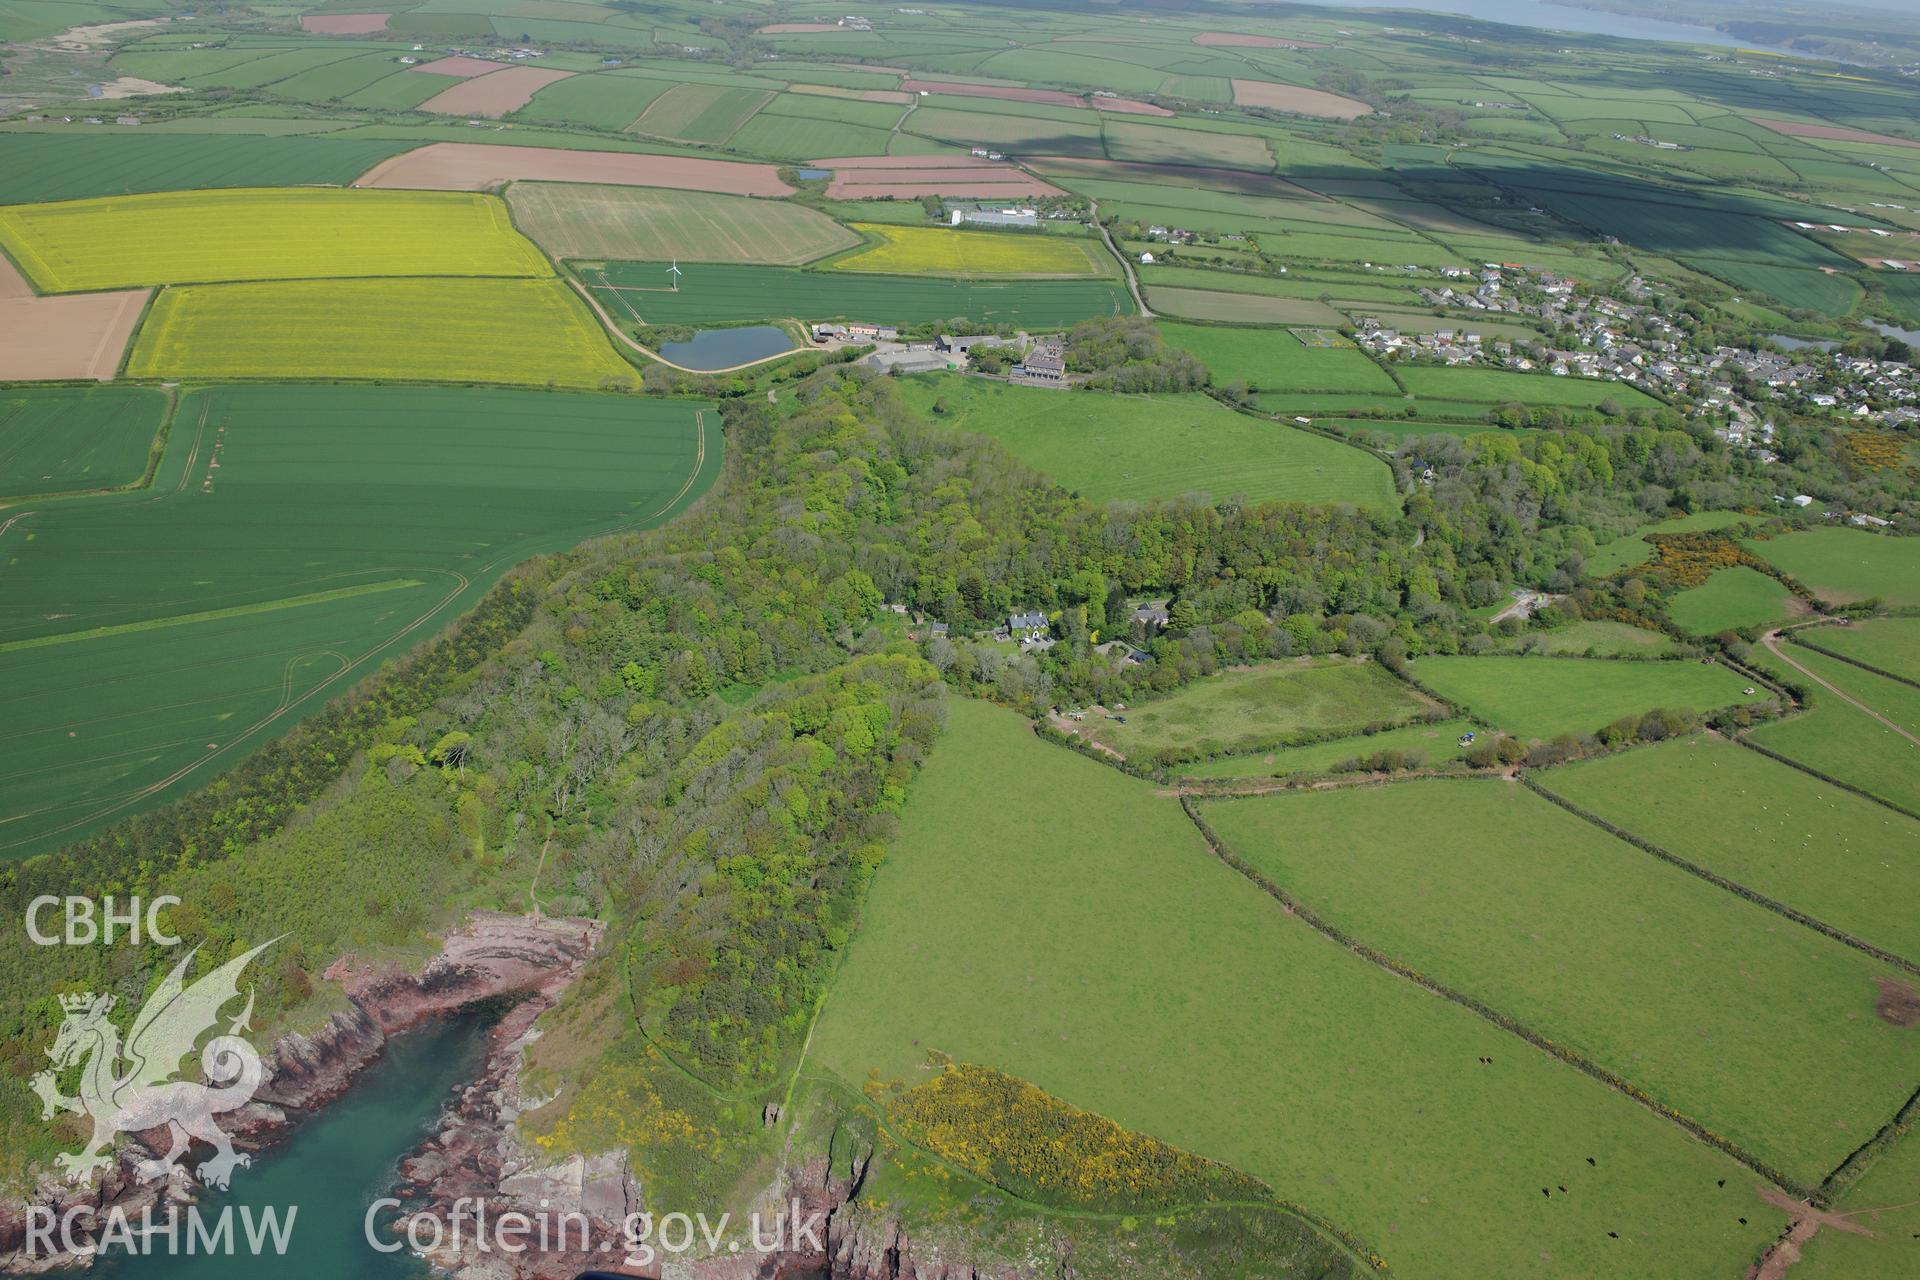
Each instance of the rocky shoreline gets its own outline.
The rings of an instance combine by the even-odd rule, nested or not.
[[[432,1136],[401,1161],[394,1194],[405,1206],[393,1229],[403,1234],[413,1220],[442,1232],[422,1231],[420,1255],[458,1280],[568,1280],[588,1270],[672,1280],[1033,1280],[1072,1277],[1071,1267],[978,1269],[946,1247],[911,1238],[896,1221],[856,1200],[867,1166],[863,1155],[836,1169],[819,1157],[794,1164],[760,1199],[761,1220],[805,1223],[774,1250],[694,1258],[666,1255],[636,1265],[623,1246],[629,1217],[646,1212],[643,1190],[622,1152],[543,1163],[518,1141],[514,1120],[543,1101],[522,1093],[521,1069],[538,1020],[577,978],[600,941],[600,922],[476,912],[417,975],[341,957],[323,975],[341,986],[350,1005],[314,1034],[290,1033],[276,1041],[268,1057],[270,1075],[253,1100],[224,1120],[237,1148],[253,1153],[287,1138],[301,1119],[341,1096],[392,1037],[428,1019],[493,999],[517,1000],[492,1030],[481,1074],[459,1089]],[[132,1173],[141,1152],[131,1151],[88,1186],[44,1181],[29,1200],[0,1206],[0,1274],[36,1274],[87,1267],[90,1253],[33,1257],[25,1253],[27,1209],[42,1204],[58,1215],[81,1205],[103,1215],[116,1208],[136,1220],[145,1209],[191,1201],[199,1189],[180,1171],[166,1182],[140,1183]],[[472,1227],[478,1203],[492,1220],[512,1211],[570,1221],[572,1232],[561,1246],[511,1252],[478,1247]],[[468,1226],[456,1240],[449,1227],[459,1220]],[[154,1147],[158,1132],[135,1145]]]
[[[326,971],[326,977],[341,984],[350,1005],[314,1034],[290,1033],[277,1041],[267,1056],[268,1078],[251,1102],[222,1120],[237,1149],[254,1152],[283,1140],[300,1119],[344,1094],[360,1071],[380,1056],[389,1037],[431,1018],[489,999],[521,996],[521,1009],[534,1002],[546,1008],[577,975],[597,945],[602,927],[599,922],[478,912],[446,939],[441,952],[414,975],[391,967],[359,965],[345,956]],[[141,1182],[133,1176],[133,1163],[145,1153],[129,1151],[91,1183],[77,1186],[53,1179],[43,1181],[29,1198],[0,1205],[0,1274],[35,1274],[86,1267],[92,1261],[89,1253],[30,1256],[26,1251],[28,1210],[41,1205],[58,1215],[82,1206],[102,1216],[115,1208],[136,1219],[145,1209],[192,1200],[197,1188],[181,1171],[165,1182]],[[140,1146],[164,1149],[157,1135],[137,1135]]]

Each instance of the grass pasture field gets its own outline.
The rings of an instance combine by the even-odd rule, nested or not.
[[[1251,779],[1331,772],[1344,763],[1394,749],[1418,756],[1425,765],[1437,766],[1460,758],[1465,749],[1458,744],[1462,734],[1482,728],[1468,719],[1421,722],[1372,734],[1351,736],[1269,751],[1219,757],[1181,765],[1174,770],[1180,777],[1207,780]]]
[[[1807,712],[1752,729],[1748,738],[1789,758],[1912,811],[1920,812],[1920,695],[1919,689],[1799,645],[1783,644],[1782,653],[1801,669],[1793,670],[1763,650],[1755,650],[1769,668],[1805,687],[1814,684],[1803,671],[1834,688],[1811,687]],[[1838,688],[1851,703],[1833,693]]]
[[[0,498],[113,488],[134,483],[144,476],[155,439],[168,409],[168,396],[158,389],[128,386],[0,388]]]
[[[872,247],[834,261],[833,270],[901,275],[1071,277],[1110,275],[1092,241],[1031,233],[1002,233],[856,222],[852,229],[879,242]]]
[[[1495,780],[1416,780],[1387,786],[1225,800],[1205,805],[1205,817],[1228,846],[1328,923],[1454,990],[1471,995],[1617,1075],[1806,1185],[1814,1185],[1898,1110],[1910,1092],[1914,1032],[1875,1015],[1879,979],[1898,980],[1899,971],[1675,868],[1520,788]],[[1849,1062],[1844,1084],[1831,1078],[1829,1054]]]
[[[1156,312],[1188,319],[1239,324],[1340,326],[1346,319],[1338,311],[1315,299],[1291,298],[1244,293],[1220,292],[1177,287],[1151,286],[1146,289],[1147,301]]]
[[[1693,863],[1890,952],[1920,963],[1920,921],[1909,907],[1920,880],[1920,823],[1750,750],[1709,734],[1695,736],[1553,769],[1537,777],[1550,792]]]
[[[1359,349],[1343,341],[1334,346],[1309,347],[1290,331],[1163,323],[1159,327],[1162,336],[1173,345],[1189,352],[1208,366],[1216,387],[1243,381],[1253,391],[1325,391],[1381,394],[1398,398],[1400,393],[1390,377]]]
[[[1327,659],[1295,659],[1227,670],[1170,694],[1127,707],[1122,720],[1091,715],[1077,727],[1081,736],[1116,750],[1128,758],[1146,761],[1196,760],[1267,749],[1301,733],[1356,732],[1371,725],[1412,721],[1433,705],[1374,663]]]
[[[1645,540],[1647,535],[1700,531],[1729,528],[1749,518],[1736,511],[1707,511],[1652,523],[1597,548],[1595,554],[1586,560],[1585,570],[1592,577],[1604,577],[1648,561],[1653,555],[1653,545]]]
[[[1674,623],[1691,635],[1711,636],[1730,630],[1765,627],[1791,618],[1804,609],[1799,599],[1777,579],[1744,564],[1716,571],[1702,585],[1684,590],[1667,602],[1667,613]]]
[[[1574,377],[1556,377],[1489,368],[1448,368],[1416,366],[1402,369],[1399,374],[1408,391],[1418,397],[1491,404],[1514,402],[1523,404],[1595,408],[1610,400],[1625,408],[1653,408],[1659,403],[1636,388],[1624,383]]]
[[[50,505],[35,512],[8,536],[8,592],[0,617],[0,855],[23,856],[199,785],[470,607],[514,563],[618,527],[646,527],[680,510],[717,476],[722,441],[712,405],[628,397],[472,389],[246,386],[185,392],[152,488]]]
[[[1753,553],[1799,581],[1828,603],[1844,604],[1877,597],[1890,606],[1902,608],[1920,605],[1920,539],[1887,537],[1847,528],[1816,528],[1743,544]]]
[[[1833,1206],[1859,1230],[1822,1229],[1804,1248],[1792,1280],[1904,1280],[1920,1272],[1920,1146],[1909,1129]]]
[[[930,420],[995,437],[1024,462],[1095,501],[1178,497],[1193,492],[1263,501],[1346,503],[1378,510],[1390,509],[1397,501],[1389,469],[1375,456],[1321,436],[1240,414],[1201,394],[1149,396],[1025,387],[935,373],[901,380],[908,403]],[[946,413],[934,413],[934,404],[945,401]]]
[[[117,289],[147,285],[335,277],[415,276],[526,277],[551,275],[551,268],[536,248],[513,228],[506,206],[497,198],[473,194],[300,188],[192,191],[0,208],[0,243],[41,292]]]
[[[1762,687],[1747,695],[1748,680],[1727,668],[1690,661],[1624,661],[1575,657],[1498,656],[1480,657],[1429,656],[1412,664],[1416,680],[1519,738],[1549,739],[1564,733],[1592,733],[1622,717],[1661,708],[1702,713],[1746,702],[1761,702],[1772,696]]]
[[[577,184],[519,183],[509,188],[507,199],[517,226],[551,255],[563,258],[664,259],[691,262],[760,262],[797,265],[861,243],[858,236],[821,213],[784,202],[700,192]]]
[[[1123,285],[1111,280],[978,280],[892,276],[856,272],[804,271],[786,267],[733,264],[701,264],[685,269],[678,292],[666,290],[668,262],[620,260],[583,272],[581,277],[611,314],[622,321],[643,317],[649,324],[723,324],[782,318],[813,320],[844,319],[906,325],[964,319],[999,326],[1044,329],[1065,327],[1084,319],[1130,313],[1132,304]]]
[[[1115,770],[1036,740],[1015,714],[953,698],[946,731],[908,799],[899,830],[812,1040],[810,1060],[856,1086],[868,1077],[914,1078],[931,1047],[1012,1073],[1129,1128],[1234,1166],[1362,1239],[1399,1275],[1421,1280],[1523,1275],[1539,1280],[1588,1280],[1600,1274],[1703,1275],[1738,1272],[1776,1235],[1784,1219],[1756,1198],[1748,1171],[1629,1100],[1484,1021],[1331,943],[1212,856],[1174,802]],[[1537,1188],[1557,1181],[1572,1193],[1543,1199]]]
[[[1852,623],[1846,626],[1813,628],[1795,633],[1797,639],[1913,681],[1920,682],[1920,618],[1887,617]]]
[[[1514,637],[1497,639],[1503,651],[1551,656],[1644,657],[1666,657],[1678,652],[1679,646],[1667,634],[1613,621],[1581,620],[1550,629],[1525,631]]]
[[[639,385],[639,371],[616,352],[605,330],[564,281],[552,279],[306,280],[186,286],[161,291],[140,331],[127,367],[131,376],[206,380],[316,378],[459,381],[581,388]]]

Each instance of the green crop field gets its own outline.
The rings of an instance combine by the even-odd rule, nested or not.
[[[400,140],[252,136],[224,133],[130,136],[123,134],[78,136],[68,133],[0,133],[0,203],[56,201],[187,189],[329,184],[345,185],[381,161],[414,145]]]
[[[167,409],[167,395],[159,390],[125,386],[0,389],[0,498],[111,488],[136,482],[145,474],[152,446]]]
[[[470,193],[315,189],[180,192],[0,208],[0,243],[41,292],[110,289],[159,284],[329,277],[420,276],[543,276],[552,270],[540,252],[513,228],[506,206],[498,198]]]
[[[0,855],[33,853],[198,786],[468,609],[509,567],[538,552],[565,549],[598,532],[659,523],[701,493],[717,476],[722,442],[712,405],[628,397],[464,389],[261,387],[198,390],[183,395],[152,490],[79,499],[38,509],[8,537],[8,586],[0,621]]]
[[[1745,544],[1750,551],[1799,581],[1829,603],[1843,604],[1877,597],[1892,607],[1920,606],[1920,539],[1890,537],[1844,528],[1817,528]]]
[[[1789,619],[1802,610],[1798,598],[1777,579],[1745,565],[1718,570],[1702,585],[1684,590],[1667,602],[1667,614],[1676,625],[1692,635],[1714,635],[1723,631],[1763,627]]]
[[[1400,376],[1408,391],[1416,396],[1491,404],[1509,402],[1533,405],[1597,407],[1609,400],[1624,408],[1653,407],[1658,403],[1636,388],[1623,383],[1573,377],[1556,377],[1488,368],[1444,368],[1419,366],[1400,369]]]
[[[466,381],[593,388],[638,384],[639,372],[615,351],[605,331],[567,284],[549,280],[304,280],[168,288],[158,296],[139,334],[127,367],[134,377],[251,378],[328,378]]]
[[[1314,348],[1305,346],[1289,331],[1162,323],[1159,330],[1168,342],[1192,353],[1209,367],[1216,387],[1244,381],[1254,391],[1322,391],[1375,393],[1398,397],[1400,393],[1390,377],[1361,351],[1350,345]]]
[[[1203,779],[1261,778],[1323,773],[1355,759],[1364,759],[1382,751],[1399,751],[1418,756],[1423,764],[1433,766],[1459,759],[1465,750],[1458,741],[1464,733],[1484,729],[1468,719],[1421,722],[1368,735],[1359,735],[1268,751],[1221,757],[1180,765],[1173,771],[1181,777]]]
[[[1203,814],[1226,844],[1329,924],[1456,991],[1478,998],[1536,1032],[1631,1081],[1649,1096],[1719,1133],[1806,1186],[1815,1184],[1899,1109],[1912,1089],[1910,1034],[1874,1013],[1878,977],[1896,978],[1899,971],[1662,862],[1516,786],[1486,780],[1418,780],[1390,786],[1229,800],[1206,805]],[[1833,1056],[1850,1064],[1842,1081],[1828,1069]]]
[[[615,261],[581,275],[610,313],[622,322],[642,317],[648,324],[720,324],[790,317],[808,321],[839,319],[906,325],[965,320],[1002,327],[1060,328],[1088,318],[1130,313],[1132,307],[1124,286],[1114,281],[996,281],[887,276],[727,264],[703,264],[685,269],[678,292],[665,289],[667,262]]]
[[[1797,632],[1796,638],[1908,679],[1920,682],[1920,618],[1876,618],[1842,627],[1820,627]]]
[[[507,199],[517,226],[550,254],[562,258],[663,259],[690,262],[762,262],[795,265],[860,244],[860,237],[821,213],[788,203],[703,192],[575,184],[517,183],[509,189]]]
[[[1592,733],[1622,717],[1659,709],[1705,712],[1745,702],[1761,702],[1772,696],[1762,687],[1747,695],[1748,680],[1725,667],[1686,661],[1623,661],[1585,658],[1431,656],[1413,663],[1414,676],[1423,684],[1518,737],[1548,739],[1564,733]]]
[[[1227,670],[1168,695],[1128,707],[1122,716],[1107,718],[1091,715],[1077,726],[1081,736],[1113,748],[1130,759],[1149,761],[1193,760],[1270,748],[1301,734],[1359,731],[1367,726],[1412,720],[1430,708],[1431,703],[1372,663],[1317,659],[1297,659]]]
[[[608,129],[625,129],[657,98],[673,86],[669,80],[616,73],[573,77],[553,83],[538,91],[528,103],[513,114],[520,119],[582,124]]]
[[[947,731],[918,781],[811,1045],[810,1060],[850,1082],[913,1076],[930,1048],[1011,1072],[1128,1127],[1235,1166],[1362,1238],[1403,1277],[1529,1276],[1536,1280],[1588,1280],[1603,1274],[1702,1276],[1735,1273],[1778,1233],[1784,1217],[1756,1198],[1750,1173],[1614,1091],[1320,936],[1211,856],[1175,803],[1111,769],[1036,740],[1018,717],[976,703],[953,701]],[[1558,1182],[1571,1192],[1542,1199],[1537,1188]]]
[[[1397,503],[1389,469],[1379,459],[1363,451],[1296,428],[1248,417],[1199,394],[1146,396],[1022,387],[949,375],[922,375],[902,381],[908,402],[930,419],[995,437],[1021,459],[1066,487],[1098,500],[1174,497],[1201,492],[1256,501],[1343,503],[1385,510]]]
[[[1547,789],[1693,863],[1886,950],[1920,962],[1920,920],[1910,907],[1920,889],[1920,860],[1913,856],[1920,834],[1920,823],[1747,749],[1715,737],[1697,736],[1555,769],[1538,776]]]
[[[722,143],[772,97],[771,90],[688,83],[676,85],[652,101],[628,127],[634,132],[674,138],[693,142]]]

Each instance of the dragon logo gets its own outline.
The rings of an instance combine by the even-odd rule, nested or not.
[[[135,1173],[143,1182],[168,1177],[195,1138],[216,1148],[214,1155],[195,1170],[204,1185],[226,1189],[233,1169],[250,1164],[250,1157],[237,1151],[213,1117],[245,1105],[266,1080],[259,1052],[238,1033],[249,1026],[254,1001],[249,988],[246,1006],[223,1033],[209,1040],[200,1054],[201,1070],[210,1084],[173,1079],[201,1036],[219,1022],[221,1009],[239,996],[240,974],[271,942],[243,953],[189,986],[183,980],[195,952],[182,959],[143,1005],[123,1044],[109,1016],[115,997],[89,993],[60,997],[65,1016],[48,1054],[55,1066],[34,1076],[31,1086],[43,1101],[43,1120],[64,1111],[82,1114],[94,1121],[93,1135],[79,1152],[61,1152],[55,1162],[74,1183],[113,1163],[112,1148],[117,1135],[167,1128],[172,1146],[162,1157],[139,1162]],[[55,1074],[82,1063],[77,1097],[60,1094]]]

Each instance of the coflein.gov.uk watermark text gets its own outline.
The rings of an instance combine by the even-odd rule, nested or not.
[[[371,1251],[390,1255],[405,1250],[424,1256],[467,1251],[508,1256],[555,1251],[616,1257],[626,1266],[649,1266],[663,1257],[824,1251],[826,1220],[821,1212],[804,1212],[798,1201],[769,1216],[757,1212],[737,1220],[730,1214],[632,1213],[612,1232],[583,1214],[497,1210],[478,1198],[457,1199],[445,1216],[427,1212],[406,1213],[388,1231],[381,1226],[405,1208],[401,1200],[386,1196],[370,1204],[363,1219],[364,1242]],[[213,1208],[192,1204],[158,1208],[148,1205],[135,1214],[120,1206],[29,1207],[24,1252],[31,1259],[116,1255],[135,1256],[285,1256],[292,1247],[299,1206],[229,1205]]]

